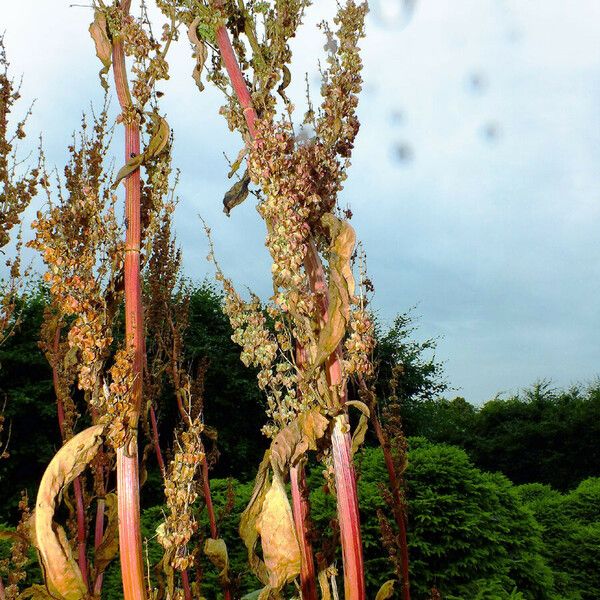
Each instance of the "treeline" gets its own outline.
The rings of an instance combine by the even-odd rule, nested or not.
[[[398,316],[389,329],[379,328],[376,362],[380,365],[377,389],[381,403],[385,405],[393,365],[402,365],[396,392],[401,401],[403,425],[406,435],[458,446],[464,449],[476,466],[486,471],[503,473],[515,484],[540,482],[563,492],[576,487],[583,479],[600,475],[600,382],[563,391],[555,390],[547,383],[538,383],[519,395],[492,399],[479,408],[462,398],[446,399],[441,396],[449,392],[442,365],[435,358],[435,340],[418,340],[411,314]],[[42,286],[33,286],[19,307],[20,321],[13,334],[0,348],[0,392],[5,400],[5,438],[10,431],[8,450],[11,459],[0,461],[0,480],[5,491],[0,502],[0,520],[15,522],[21,489],[33,495],[45,467],[60,445],[51,370],[38,345],[39,332],[48,298]],[[263,398],[257,386],[255,373],[240,363],[239,349],[231,340],[231,328],[222,311],[222,296],[211,283],[202,283],[191,289],[190,322],[184,345],[190,371],[205,368],[205,421],[218,431],[219,459],[214,470],[215,477],[235,477],[242,481],[250,480],[266,446],[266,439],[259,433],[264,421]],[[167,388],[164,401],[158,408],[163,443],[168,446],[177,416]],[[157,495],[151,500],[162,501],[162,493],[157,484]],[[154,468],[152,455],[148,457],[150,471]]]
[[[410,561],[413,599],[441,598],[584,600],[598,597],[600,586],[596,564],[600,551],[600,478],[600,453],[597,443],[600,432],[600,383],[559,391],[542,382],[516,396],[493,399],[478,408],[461,398],[444,399],[449,390],[441,365],[435,358],[435,340],[418,340],[411,314],[399,316],[390,328],[378,329],[378,394],[385,407],[393,365],[400,365],[396,393],[401,402],[404,428],[410,439],[409,465],[406,473],[408,506]],[[189,370],[205,370],[204,401],[206,422],[218,431],[219,458],[210,476],[221,530],[230,550],[232,571],[239,594],[257,587],[246,567],[246,555],[237,533],[240,513],[249,501],[255,469],[267,443],[259,431],[264,421],[263,401],[254,373],[240,363],[238,347],[232,342],[230,325],[222,310],[222,296],[212,284],[202,283],[191,290],[190,323],[185,342]],[[42,286],[32,288],[18,306],[19,322],[13,333],[0,348],[0,389],[6,401],[4,441],[8,438],[9,459],[0,461],[0,523],[16,523],[22,489],[33,498],[44,469],[60,445],[51,370],[37,344],[47,298]],[[387,476],[376,440],[367,438],[367,448],[356,456],[369,593],[373,596],[380,582],[393,577],[394,546],[382,527],[381,515],[386,510],[381,487]],[[336,534],[335,503],[323,479],[321,466],[308,469],[316,548],[331,546]],[[143,524],[151,561],[161,553],[154,540],[156,524],[161,521],[164,501],[161,478],[149,445],[145,457]],[[162,443],[168,448],[177,417],[168,388],[158,408]],[[119,598],[119,564],[115,562],[108,572],[103,598]],[[209,599],[219,597],[216,570],[206,561],[202,575]],[[33,556],[28,583],[39,577]],[[207,520],[200,502],[198,519]]]

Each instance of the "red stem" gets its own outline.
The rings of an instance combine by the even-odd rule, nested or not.
[[[182,583],[184,591],[184,596],[185,600],[192,600],[192,594],[189,581],[187,570],[182,570],[181,575]]]
[[[155,450],[157,461],[163,477],[166,475],[166,469],[159,442],[159,437],[157,421],[156,414],[152,404],[150,407],[150,414],[151,424],[153,436],[153,443]]]
[[[389,442],[376,413],[373,411],[372,419],[373,426],[384,455],[384,459],[388,473],[390,484],[395,507],[394,514],[395,520],[399,530],[401,558],[402,580],[402,594],[403,600],[410,600],[409,561],[406,521],[406,506],[400,493],[401,484],[397,477],[392,456]]]
[[[223,62],[227,71],[236,96],[242,107],[250,135],[253,140],[256,136],[255,124],[257,116],[252,104],[252,100],[232,46],[225,26],[219,26],[216,31],[216,39]]]
[[[2,577],[0,577],[0,600],[5,600],[5,589]]]
[[[336,486],[338,498],[338,516],[340,524],[340,534],[344,564],[344,576],[346,600],[366,600],[366,595],[356,480],[350,451],[351,441],[348,422],[344,423],[338,417],[335,424],[332,440]],[[256,113],[252,106],[251,99],[228,35],[225,26],[220,26],[216,32],[216,38],[222,58],[238,100],[241,104],[251,137],[256,138]],[[323,267],[315,245],[311,242],[304,262],[308,261],[307,271],[313,292],[321,292],[321,318],[326,322],[328,304],[326,280]],[[338,351],[329,360],[328,371],[328,378],[330,385],[339,385],[342,381],[342,369]],[[343,390],[341,401],[345,401],[346,390]]]
[[[300,544],[302,558],[300,579],[301,577],[301,590],[302,600],[317,600],[316,580],[313,553],[309,535],[309,520],[310,505],[308,499],[308,491],[305,474],[304,466],[302,464],[291,467],[290,471],[290,476],[292,499],[293,514],[296,533]]]
[[[201,465],[203,484],[203,488],[208,515],[211,534],[212,539],[218,539],[218,532],[214,508],[211,495],[207,462],[205,458]],[[224,600],[231,600],[231,591],[228,582],[222,582],[224,596]]]
[[[139,498],[139,478],[137,426],[141,404],[144,344],[140,266],[141,225],[140,212],[140,172],[137,168],[125,179],[126,195],[125,201],[126,233],[124,263],[126,344],[133,354],[131,401],[133,405],[133,415],[130,424],[131,440],[117,450],[117,479],[120,557],[124,596],[125,600],[146,600],[146,593],[144,577]],[[127,117],[125,124],[125,161],[140,154],[140,132],[138,123],[132,119],[132,103],[128,85],[122,41],[117,36],[113,42],[113,68],[116,91],[123,114]],[[122,0],[120,6],[124,14],[128,14],[131,0]]]
[[[104,498],[100,498],[97,503],[94,545],[96,551],[101,544],[104,534],[104,514],[105,502]],[[103,573],[98,574],[94,583],[94,595],[100,598],[103,582]]]

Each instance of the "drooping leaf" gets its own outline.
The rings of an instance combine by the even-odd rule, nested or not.
[[[388,580],[382,585],[377,594],[375,600],[387,600],[393,597],[394,591],[394,586],[397,580]]]
[[[275,590],[279,590],[286,584],[290,582],[300,573],[301,563],[301,553],[294,525],[292,512],[288,497],[281,476],[275,471],[271,485],[264,498],[262,510],[256,522],[256,529],[261,539],[264,562],[269,576],[268,585]]]
[[[122,180],[141,167],[144,161],[144,157],[143,153],[130,158],[124,166],[120,169],[114,182],[112,188],[116,189],[121,180]]]
[[[79,600],[85,596],[86,590],[79,567],[74,559],[64,530],[53,521],[57,498],[64,488],[79,475],[94,457],[102,442],[103,425],[96,425],[86,429],[69,440],[54,456],[43,475],[37,495],[35,515],[35,530],[39,555],[48,588],[53,595],[66,600]]]
[[[105,504],[107,516],[107,525],[101,543],[95,551],[95,559],[94,564],[96,577],[105,571],[108,566],[116,557],[118,553],[118,507],[117,496],[113,493],[108,493],[105,498]]]
[[[94,17],[94,21],[90,24],[89,29],[90,34],[95,44],[96,54],[103,66],[99,73],[101,84],[104,89],[108,91],[108,85],[106,77],[112,64],[112,44],[109,37],[107,23],[105,14],[101,11],[95,11]]]
[[[119,171],[113,184],[112,188],[116,189],[121,180],[127,177],[143,165],[147,161],[157,157],[164,151],[168,144],[170,137],[170,128],[167,121],[155,112],[149,114],[153,124],[150,140],[144,152],[130,158],[124,166]]]
[[[239,533],[247,548],[249,564],[253,572],[264,585],[268,584],[269,578],[265,564],[260,558],[256,552],[258,543],[259,535],[256,524],[263,507],[264,500],[269,488],[269,481],[270,451],[267,450],[259,467],[255,482],[254,488],[248,505],[240,517]]]
[[[201,80],[201,72],[208,57],[208,53],[206,45],[203,40],[198,37],[198,26],[201,21],[201,17],[196,17],[189,26],[188,31],[188,37],[190,41],[194,46],[194,57],[196,61],[192,75],[195,82],[200,91],[204,91],[204,86]]]
[[[149,142],[143,154],[144,156],[144,160],[149,160],[158,157],[167,147],[170,137],[170,127],[167,121],[156,112],[149,113],[149,115],[153,125]]]
[[[219,578],[222,583],[227,583],[229,580],[228,574],[229,568],[229,562],[227,548],[224,540],[220,538],[216,539],[212,538],[207,538],[204,547],[204,552],[213,565],[219,569]]]
[[[316,441],[324,436],[329,423],[328,419],[316,408],[299,414],[294,421],[279,432],[274,439],[271,445],[271,463],[282,473],[286,472],[286,466],[293,466],[307,450],[317,450]]]
[[[355,234],[353,229],[347,221],[340,220],[331,213],[327,213],[322,218],[322,224],[329,229],[331,237],[329,261],[329,304],[327,314],[327,321],[323,326],[319,334],[316,351],[316,355],[313,362],[312,369],[318,368],[338,347],[345,333],[350,314],[350,302],[354,292],[354,280],[352,274],[350,262],[355,243]]]
[[[229,216],[232,209],[243,202],[247,198],[249,191],[250,177],[246,169],[241,179],[234,184],[226,193],[223,200],[224,210],[225,214]]]
[[[354,406],[361,411],[361,415],[359,419],[359,422],[353,434],[352,439],[351,453],[353,456],[362,445],[368,430],[368,424],[370,416],[370,411],[367,405],[363,402],[356,400],[352,400],[345,402],[346,406]]]

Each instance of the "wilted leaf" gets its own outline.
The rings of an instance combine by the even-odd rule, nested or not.
[[[194,55],[196,62],[192,75],[195,82],[200,91],[204,91],[204,86],[201,81],[201,72],[208,57],[208,53],[206,45],[203,40],[198,37],[197,32],[198,26],[201,20],[201,17],[196,17],[189,26],[188,31],[188,37],[191,43],[195,46]]]
[[[363,443],[368,429],[368,423],[370,416],[370,411],[367,405],[363,402],[355,400],[345,402],[346,406],[354,406],[361,411],[361,416],[352,437],[351,453],[353,456]]]
[[[231,209],[240,204],[247,198],[249,191],[250,177],[247,170],[246,170],[241,180],[238,181],[227,191],[223,200],[224,210],[225,214],[229,217]]]
[[[229,179],[236,173],[240,166],[244,157],[245,157],[248,151],[247,147],[243,147],[239,152],[237,158],[232,164],[229,172],[227,176]]]
[[[115,493],[110,493],[105,496],[105,504],[108,522],[101,543],[95,551],[95,558],[94,565],[96,577],[105,571],[110,562],[116,558],[119,549],[118,540],[118,506],[117,497]]]
[[[35,527],[38,550],[48,588],[53,595],[66,600],[81,600],[87,592],[80,570],[72,555],[71,548],[63,529],[53,522],[57,497],[65,487],[79,475],[93,458],[102,443],[103,425],[96,425],[86,429],[69,440],[54,456],[43,475],[37,495],[35,517]]]
[[[295,530],[291,508],[281,476],[275,471],[271,485],[264,499],[262,510],[256,523],[256,529],[261,539],[264,562],[268,571],[269,579],[268,583],[271,588],[278,590],[291,581],[300,573],[301,563],[301,553]]]
[[[112,62],[112,44],[109,37],[108,32],[106,17],[104,13],[100,11],[95,11],[94,20],[90,25],[89,31],[95,44],[96,54],[104,66],[99,73],[101,84],[104,89],[108,92],[108,84],[106,78]]]
[[[285,93],[285,90],[289,85],[291,81],[291,73],[288,67],[284,64],[282,67],[282,81],[278,88],[278,94],[282,97],[284,101],[288,101],[287,97]]]
[[[322,223],[330,229],[331,238],[329,264],[329,303],[326,322],[319,333],[315,358],[312,367],[314,369],[320,366],[337,348],[345,334],[350,312],[350,302],[354,292],[354,281],[351,269],[350,260],[354,249],[355,235],[353,228],[345,221],[339,219],[329,212],[322,217]]]
[[[317,450],[316,441],[322,437],[327,429],[329,422],[327,418],[320,413],[319,409],[312,409],[298,415],[294,421],[279,432],[274,439],[271,445],[271,463],[283,474],[286,470],[286,466],[293,466],[307,450]]]
[[[220,538],[216,539],[212,538],[207,538],[204,547],[204,552],[213,565],[220,570],[219,575],[220,581],[225,583],[229,581],[228,577],[229,563],[227,548],[224,540]]]
[[[156,113],[154,112],[149,114],[153,124],[150,140],[144,152],[130,158],[127,162],[119,171],[113,184],[112,188],[115,189],[122,180],[138,169],[147,161],[157,157],[164,151],[168,144],[170,137],[170,128],[167,121]]]
[[[257,530],[257,519],[261,513],[265,497],[269,488],[269,479],[270,451],[267,450],[259,467],[252,495],[248,505],[240,517],[239,533],[247,548],[250,566],[253,572],[263,584],[268,584],[269,578],[265,565],[256,552],[258,542],[259,534]]]
[[[376,596],[375,600],[387,600],[393,596],[394,590],[394,586],[396,582],[395,580],[387,580],[381,587]]]

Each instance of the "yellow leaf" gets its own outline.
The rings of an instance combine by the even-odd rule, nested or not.
[[[102,443],[103,425],[95,425],[83,431],[72,438],[54,456],[43,475],[37,495],[35,517],[35,531],[40,560],[48,588],[53,595],[65,600],[81,600],[87,592],[80,570],[72,555],[71,548],[63,529],[53,522],[57,499],[63,488],[79,475],[93,458]]]
[[[271,463],[282,473],[287,471],[286,467],[295,465],[301,456],[308,450],[317,450],[316,441],[323,437],[329,423],[328,419],[322,415],[318,409],[313,409],[302,413],[289,425],[280,431],[273,440],[271,447]]]
[[[261,513],[265,497],[269,488],[269,477],[270,451],[267,450],[259,467],[252,495],[248,505],[240,517],[239,533],[246,546],[248,553],[248,559],[252,570],[261,582],[266,585],[269,581],[269,577],[264,563],[259,557],[256,551],[257,549],[259,536],[256,525],[258,517]]]
[[[269,491],[265,495],[263,506],[256,523],[256,530],[260,536],[264,560],[269,576],[268,585],[278,591],[300,573],[301,563],[301,553],[295,530],[291,508],[281,476],[275,471]]]
[[[396,582],[395,580],[387,580],[381,587],[376,596],[375,600],[387,600],[393,596],[394,590],[394,586]]]
[[[95,44],[96,54],[104,66],[99,73],[102,87],[108,92],[108,84],[106,80],[106,76],[112,63],[112,44],[109,37],[107,23],[105,14],[100,11],[95,11],[94,19],[89,28],[90,34]]]
[[[360,417],[359,422],[353,434],[352,439],[351,453],[353,456],[363,443],[368,429],[368,421],[370,417],[370,411],[368,407],[364,402],[356,400],[350,400],[345,403],[346,406],[354,406],[359,409],[362,413]]]
[[[198,37],[197,32],[197,27],[201,20],[201,17],[196,17],[189,26],[188,31],[188,37],[191,43],[195,46],[194,57],[196,60],[192,76],[200,92],[204,90],[204,86],[201,81],[201,73],[208,56],[208,51],[206,45],[203,40]]]
[[[228,582],[228,574],[229,564],[227,548],[224,540],[220,538],[216,539],[212,538],[208,538],[205,543],[204,548],[204,552],[214,566],[220,569],[219,577],[220,581],[225,583]]]
[[[350,260],[354,250],[355,234],[353,229],[348,222],[339,219],[329,212],[322,217],[322,224],[329,229],[331,237],[329,263],[329,303],[326,322],[320,331],[317,344],[316,355],[313,362],[312,369],[318,368],[337,348],[345,333],[350,314],[350,302],[354,292],[354,279],[352,274]]]

